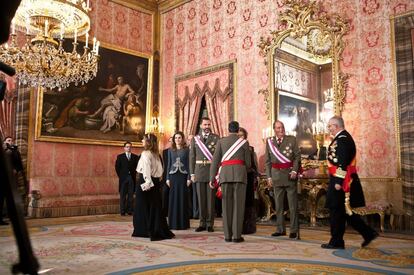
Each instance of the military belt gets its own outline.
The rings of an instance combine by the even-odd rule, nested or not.
[[[201,164],[205,166],[205,165],[210,164],[211,164],[211,161],[209,160],[196,160],[196,164]]]

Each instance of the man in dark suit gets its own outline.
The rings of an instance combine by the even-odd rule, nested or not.
[[[219,170],[219,182],[222,188],[223,225],[226,242],[242,242],[245,240],[241,236],[243,228],[247,179],[247,170],[251,165],[251,154],[247,140],[238,137],[239,125],[238,121],[231,121],[228,126],[229,136],[220,139],[217,144],[210,170],[210,180],[209,185],[212,190],[214,187],[213,183]]]
[[[346,221],[358,232],[362,235],[364,239],[362,247],[366,246],[373,240],[378,237],[378,233],[366,224],[359,215],[352,212],[352,207],[360,207],[365,206],[364,196],[361,184],[355,167],[356,147],[353,138],[345,129],[343,118],[338,116],[333,116],[328,123],[328,129],[333,138],[332,142],[329,146],[328,151],[329,185],[326,197],[326,206],[330,211],[330,216],[331,238],[329,242],[321,245],[322,248],[329,249],[344,249],[345,246],[343,238],[345,231]]]
[[[208,183],[210,179],[210,167],[213,154],[217,143],[219,139],[219,137],[211,132],[211,121],[208,117],[203,117],[200,124],[201,134],[194,137],[191,142],[190,149],[190,167],[191,181],[195,183],[197,192],[199,211],[199,216],[200,222],[199,227],[194,231],[199,232],[206,230],[209,232],[214,232],[215,199],[213,190],[210,189]]]
[[[274,197],[275,201],[277,218],[276,223],[276,232],[271,235],[275,237],[286,235],[286,228],[283,215],[285,194],[287,194],[290,216],[290,231],[289,238],[296,238],[298,231],[297,198],[297,178],[301,156],[296,139],[294,136],[285,135],[285,131],[284,124],[280,121],[275,121],[273,126],[275,134],[275,136],[268,139],[266,145],[266,173],[268,180],[268,185],[274,187]]]
[[[120,211],[122,216],[126,215],[126,211],[129,215],[132,215],[133,210],[133,196],[135,188],[136,180],[136,170],[139,159],[139,156],[131,152],[132,147],[132,143],[128,141],[124,143],[124,150],[125,152],[117,156],[117,159],[115,165],[115,169],[119,179],[120,205]]]

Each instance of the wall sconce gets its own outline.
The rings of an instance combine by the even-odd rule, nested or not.
[[[151,118],[151,123],[148,128],[148,132],[153,134],[157,136],[159,138],[164,135],[164,127],[161,122],[159,117],[154,116],[154,117]]]

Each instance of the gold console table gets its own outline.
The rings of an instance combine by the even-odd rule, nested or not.
[[[298,183],[298,200],[305,199],[306,200],[301,202],[302,206],[303,207],[299,207],[299,212],[310,218],[310,226],[317,226],[317,218],[325,218],[329,217],[328,210],[324,211],[323,210],[324,205],[321,205],[320,200],[326,193],[328,186],[328,178],[311,178],[313,179],[301,178]],[[273,191],[268,189],[266,179],[262,179],[259,181],[258,192],[258,196],[260,200],[264,206],[264,214],[259,221],[266,222],[270,220],[276,213],[276,212],[273,206],[274,204],[274,198],[270,195]]]
[[[305,170],[303,175],[298,182],[298,198],[299,202],[298,211],[305,216],[310,218],[310,226],[317,226],[317,218],[325,218],[329,217],[329,213],[327,209],[324,208],[324,201],[323,197],[325,196],[328,186],[328,176],[326,173],[325,161],[307,160],[302,160],[302,166]],[[274,199],[271,193],[273,193],[273,189],[268,188],[266,179],[263,176],[259,181],[257,191],[259,199],[264,206],[264,214],[259,221],[265,222],[269,221],[276,213],[274,207]]]

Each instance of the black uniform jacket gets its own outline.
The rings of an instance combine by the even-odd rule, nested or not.
[[[351,135],[346,130],[342,130],[333,140],[329,146],[328,151],[328,162],[332,165],[337,167],[337,171],[336,175],[330,175],[329,180],[329,185],[326,200],[326,208],[340,208],[344,207],[345,197],[345,192],[341,189],[339,191],[335,189],[335,184],[343,185],[344,174],[356,155],[356,148],[355,143]],[[365,200],[361,184],[357,172],[352,175],[352,181],[350,191],[350,207],[360,207],[365,206]]]

